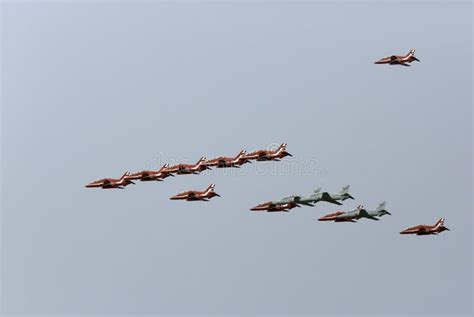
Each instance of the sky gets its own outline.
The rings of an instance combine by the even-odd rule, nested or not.
[[[239,2],[141,1],[9,2],[1,3],[1,195],[1,310],[3,314],[116,315],[221,314],[342,315],[445,315],[473,313],[472,205],[472,2],[458,2],[290,2],[254,1]],[[210,170],[198,175],[183,175],[160,182],[132,185],[123,190],[87,189],[84,184],[103,177],[119,177],[125,171],[159,168],[163,163],[193,163],[201,157],[232,156],[243,150],[269,149],[285,141],[292,156],[279,162],[259,162],[234,170]],[[316,188],[335,193],[347,183],[355,199],[338,206],[322,202],[313,207],[296,208],[287,213],[255,213],[248,210],[259,203],[293,194],[309,194]],[[360,203],[372,209],[383,200],[392,214],[377,222],[363,219],[356,223],[322,223],[316,219],[336,210],[351,210]],[[399,231],[416,224],[432,224],[442,216],[450,230],[435,237],[400,236]],[[189,189],[202,189],[215,182],[218,196],[207,203],[172,201],[168,197]],[[420,62],[407,67],[372,64],[381,57],[407,53],[413,47]]]

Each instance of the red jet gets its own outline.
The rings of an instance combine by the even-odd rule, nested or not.
[[[345,222],[356,222],[356,220],[352,219],[338,219],[338,216],[341,215],[345,214],[347,212],[341,211],[338,211],[331,213],[324,216],[318,219],[318,221],[326,221]]]
[[[244,156],[246,152],[245,150],[241,150],[237,156],[233,158],[231,157],[220,157],[212,159],[206,161],[206,166],[215,166],[219,168],[234,167],[238,168],[242,165],[246,163],[250,163],[250,161],[249,160],[244,158]]]
[[[170,197],[171,200],[177,200],[196,201],[210,201],[207,199],[210,199],[216,196],[220,197],[220,195],[214,192],[215,185],[211,184],[206,190],[202,191],[197,191],[193,190],[180,193],[174,196]]]
[[[90,188],[115,189],[113,188],[117,188],[122,189],[126,186],[130,184],[135,184],[134,182],[126,178],[131,175],[130,174],[127,170],[119,179],[106,178],[94,181],[86,185],[85,187]]]
[[[274,151],[270,150],[260,150],[246,154],[243,158],[248,160],[267,161],[278,161],[282,158],[286,157],[287,156],[293,156],[288,152],[286,150],[287,143],[283,143],[275,150]]]
[[[375,64],[384,64],[397,65],[410,66],[410,65],[406,63],[410,63],[414,61],[420,61],[414,56],[415,50],[416,49],[413,49],[409,51],[409,53],[403,56],[399,55],[394,55],[387,57],[385,57],[375,62]]]
[[[185,174],[197,174],[203,171],[203,170],[210,169],[206,164],[206,158],[202,156],[196,164],[179,164],[166,168],[164,171],[168,173]]]
[[[170,176],[175,176],[166,170],[169,166],[168,164],[164,164],[158,171],[155,171],[151,170],[134,173],[126,177],[129,180],[151,181],[161,181]]]
[[[263,203],[262,203],[250,209],[252,211],[257,211],[278,212],[289,212],[289,210],[299,206],[295,203],[289,202],[290,203],[280,204],[275,204],[270,201],[267,202]]]
[[[400,234],[406,234],[427,235],[435,235],[442,232],[448,230],[449,232],[449,229],[444,226],[444,222],[445,220],[444,218],[440,218],[434,225],[420,225],[412,227],[411,227],[400,232]]]

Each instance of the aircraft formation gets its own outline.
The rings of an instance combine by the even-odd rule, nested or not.
[[[86,185],[87,188],[122,189],[138,180],[142,182],[153,181],[162,181],[167,178],[177,175],[198,174],[213,167],[220,168],[239,168],[243,165],[255,161],[278,161],[287,156],[292,156],[286,149],[287,144],[283,143],[274,150],[260,150],[248,153],[243,149],[234,157],[219,157],[208,160],[203,156],[194,164],[177,164],[172,166],[165,164],[158,170],[145,170],[131,174],[127,171],[119,178],[105,178],[94,181]],[[288,212],[293,208],[305,206],[313,208],[317,202],[324,202],[339,205],[345,200],[354,198],[349,192],[350,185],[346,185],[337,193],[324,192],[319,188],[309,195],[291,195],[278,200],[263,202],[249,209],[253,211],[264,212]],[[320,217],[317,221],[326,222],[347,222],[354,223],[363,218],[378,221],[381,217],[392,214],[384,208],[387,202],[383,201],[373,210],[368,209],[361,205],[352,210],[346,211],[336,211]],[[214,190],[216,184],[212,184],[202,191],[190,190],[182,192],[170,197],[171,200],[200,201],[208,201],[214,197],[221,197]],[[433,225],[419,225],[407,228],[399,234],[436,235],[449,229],[444,226],[445,219],[441,218]],[[400,65],[409,67],[413,61],[420,61],[415,55],[415,49],[411,49],[406,55],[393,55],[381,58],[373,63],[377,64]]]
[[[131,174],[128,170],[119,178],[105,178],[94,181],[84,186],[88,188],[115,189],[122,189],[138,180],[142,182],[157,181],[162,181],[168,177],[177,175],[198,174],[213,167],[220,168],[240,168],[240,166],[253,161],[278,161],[287,156],[293,156],[286,150],[287,144],[283,143],[274,150],[259,150],[248,153],[243,149],[234,157],[219,157],[208,160],[203,156],[194,164],[184,164],[182,163],[171,166],[165,163],[159,170],[145,170]],[[213,197],[220,196],[214,192],[215,185],[211,184],[206,190],[202,191],[191,190],[183,192],[171,197],[170,200],[203,201],[207,201]]]
[[[296,207],[307,206],[314,207],[317,202],[326,202],[342,206],[342,202],[348,199],[355,199],[349,192],[350,185],[346,185],[337,193],[322,192],[320,188],[314,190],[313,194],[307,196],[291,195],[275,201],[270,201],[264,202],[250,209],[252,211],[279,212],[287,212]],[[354,223],[363,218],[378,221],[383,215],[391,215],[391,213],[385,209],[386,201],[379,203],[376,209],[372,210],[366,208],[361,204],[354,209],[349,211],[336,211],[319,218],[318,221],[326,222],[330,221],[337,222],[350,222]],[[434,226],[424,225],[420,225],[403,230],[400,234],[435,235],[449,229],[444,226],[444,218],[440,218]]]

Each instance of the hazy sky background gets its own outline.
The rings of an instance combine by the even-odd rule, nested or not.
[[[73,2],[2,3],[2,307],[3,313],[44,314],[166,314],[170,313],[215,314],[429,314],[472,313],[472,4],[468,2],[375,3],[275,2],[104,2],[93,1]],[[166,162],[194,162],[201,156],[235,155],[242,148],[252,151],[285,141],[294,158],[248,165],[237,171],[216,170],[108,191],[83,188],[86,183],[102,177],[118,177],[125,171],[159,167]],[[340,207],[325,203],[284,213],[251,213],[249,208],[259,203],[293,194],[310,194],[317,186],[332,192],[349,183],[355,199]],[[373,209],[384,199],[391,214],[378,222],[363,219],[358,223],[322,223],[315,220],[328,212],[353,209],[360,202]],[[171,201],[167,198],[183,190],[204,188],[212,182],[221,196],[208,203]],[[443,216],[450,231],[431,237],[401,236],[398,232],[412,225],[432,223]],[[403,54],[413,47],[420,62],[407,67],[372,64],[376,59],[396,53]]]

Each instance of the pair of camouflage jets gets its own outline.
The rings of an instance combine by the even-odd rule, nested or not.
[[[250,210],[255,211],[280,212],[287,212],[296,207],[301,207],[301,205],[309,206],[313,207],[318,202],[322,201],[338,205],[342,205],[342,202],[348,199],[355,199],[349,192],[350,185],[345,185],[339,193],[332,194],[328,192],[322,192],[320,187],[314,191],[314,193],[308,196],[304,196],[292,195],[276,201],[270,201],[262,203],[250,209]],[[355,222],[362,218],[366,218],[376,220],[385,215],[392,215],[385,208],[385,202],[381,202],[376,210],[368,210],[360,204],[356,209],[347,212],[339,211],[326,215],[318,219],[320,221],[348,222]]]

